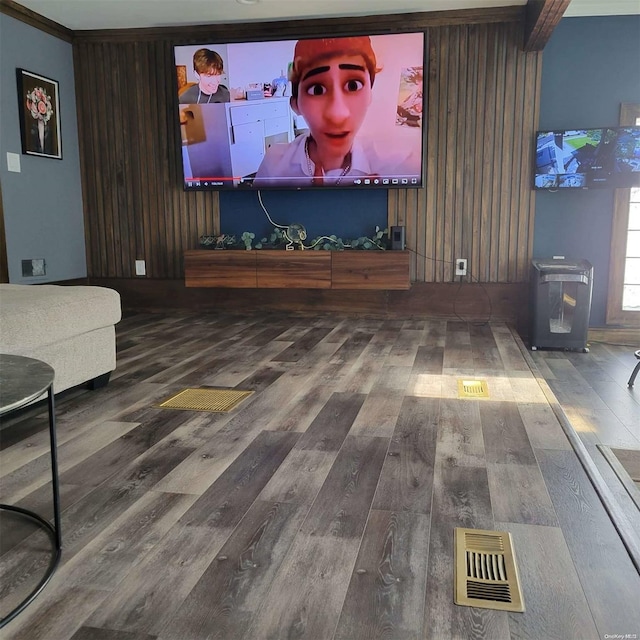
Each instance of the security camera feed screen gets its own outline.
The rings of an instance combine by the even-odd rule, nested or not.
[[[640,126],[588,129],[542,132],[537,133],[536,152],[535,187],[541,189],[572,188],[626,188],[640,186]]]
[[[176,97],[178,106],[184,186],[188,190],[216,189],[391,188],[422,187],[424,123],[424,83],[425,33],[394,34],[225,44],[209,43],[174,47],[177,84]]]

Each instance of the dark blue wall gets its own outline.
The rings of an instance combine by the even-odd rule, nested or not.
[[[344,240],[374,235],[376,225],[383,229],[387,226],[387,190],[363,190],[346,191],[333,190],[327,191],[262,191],[262,201],[273,222],[280,225],[295,223],[302,223],[307,230],[309,240],[320,235],[336,235]],[[257,241],[274,229],[259,203],[257,192],[223,192],[220,195],[221,232],[238,236],[247,231],[255,233]]]
[[[614,16],[610,17],[566,18],[561,21],[544,50],[540,113],[540,129],[562,129],[619,125],[620,103],[640,103],[640,16]],[[605,326],[605,319],[614,195],[612,188],[547,192],[537,191],[533,253],[536,258],[563,255],[569,258],[585,258],[594,265],[594,287],[590,326]]]
[[[87,277],[87,268],[77,119],[72,44],[0,12],[0,173],[9,277],[10,282],[16,284],[30,284],[60,281]],[[59,82],[60,111],[62,142],[62,160],[55,160],[22,154],[19,125],[19,106],[16,90],[16,68],[23,68]],[[46,264],[46,276],[22,277],[21,260],[44,257]],[[6,163],[7,153],[17,154],[20,164],[20,172],[9,172]]]

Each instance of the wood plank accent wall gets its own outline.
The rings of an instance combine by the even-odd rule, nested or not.
[[[416,191],[389,191],[389,225],[406,225],[407,248],[414,252],[412,280],[431,282],[452,282],[455,258],[467,258],[472,282],[528,282],[533,240],[534,192],[531,188],[534,134],[537,124],[542,59],[540,53],[522,53],[521,48],[522,29],[520,24],[504,23],[443,27],[429,30],[429,62],[426,143],[427,163],[425,189]]]
[[[183,279],[183,251],[196,248],[199,235],[219,232],[219,200],[216,192],[185,193],[181,186],[180,145],[175,94],[172,46],[177,43],[258,39],[297,30],[300,35],[346,34],[362,28],[374,32],[425,30],[429,49],[428,105],[425,148],[428,159],[425,190],[389,190],[388,223],[406,225],[407,247],[422,256],[413,260],[412,280],[428,282],[452,282],[452,260],[466,256],[473,282],[526,282],[533,238],[532,141],[537,122],[540,81],[541,53],[522,53],[524,11],[516,7],[488,11],[458,11],[332,20],[310,20],[282,23],[201,26],[191,29],[125,30],[117,32],[75,32],[74,55],[85,212],[89,278],[133,278],[135,260],[145,258],[148,278]]]
[[[136,259],[146,259],[147,275],[162,278],[182,277],[183,249],[195,247],[199,235],[212,233],[219,228],[219,203],[217,194],[210,192],[184,192],[181,186],[180,144],[176,110],[174,106],[175,80],[169,72],[174,67],[172,42],[160,40],[140,43],[87,42],[74,45],[74,58],[79,121],[80,154],[83,180],[89,277],[132,277]]]

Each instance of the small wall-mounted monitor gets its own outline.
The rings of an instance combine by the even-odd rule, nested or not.
[[[591,188],[627,188],[640,186],[640,126],[629,126],[625,127],[614,127],[549,131],[537,132],[534,187],[538,189]]]

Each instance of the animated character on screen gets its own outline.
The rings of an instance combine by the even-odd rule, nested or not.
[[[230,93],[228,88],[220,83],[221,77],[224,71],[222,57],[216,52],[206,48],[200,48],[193,54],[193,68],[199,83],[192,86],[179,96],[179,104],[201,104],[230,102]]]
[[[339,185],[345,176],[369,176],[390,175],[388,158],[384,159],[372,148],[365,148],[356,138],[372,99],[372,90],[378,69],[376,57],[369,36],[301,40],[296,43],[290,75],[292,86],[291,108],[307,122],[309,133],[298,137],[290,143],[274,144],[268,150],[256,174],[254,186],[293,184]]]

